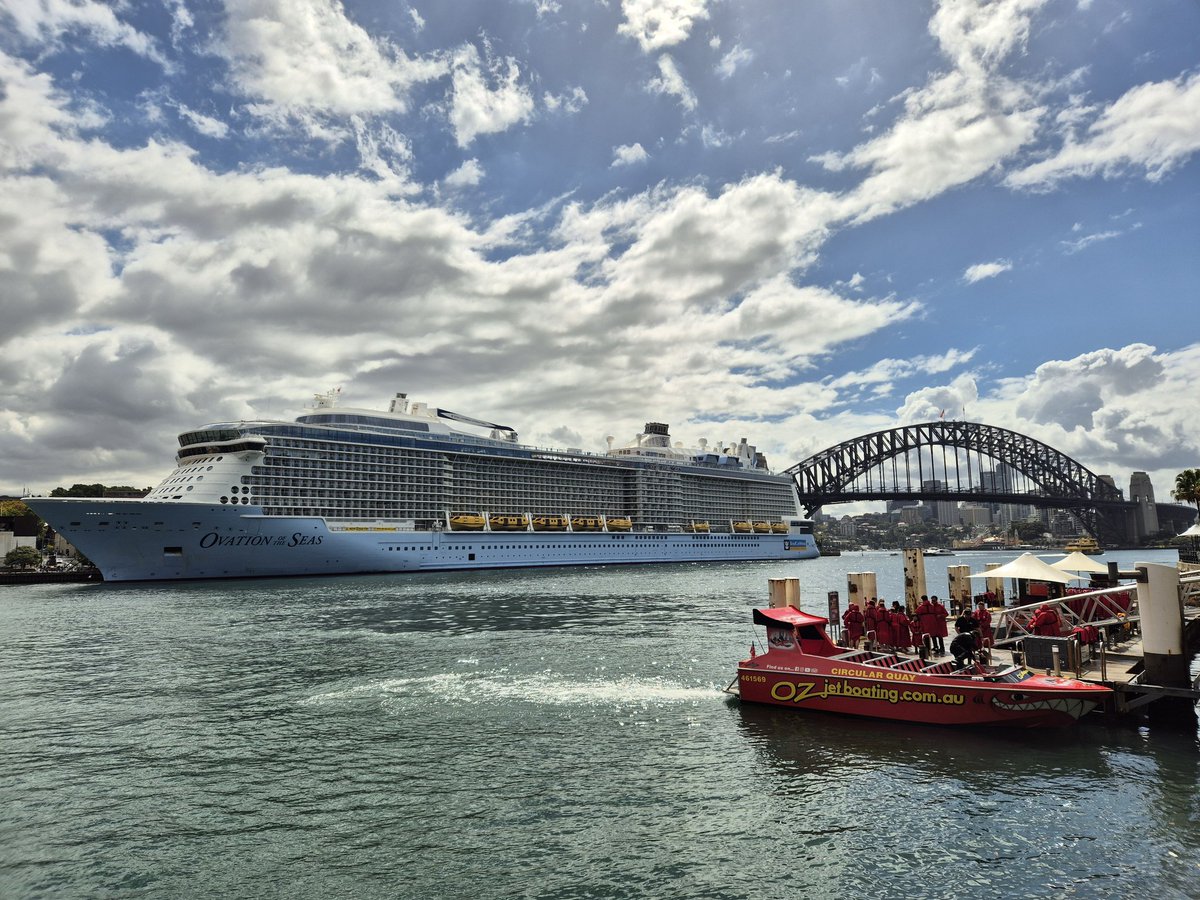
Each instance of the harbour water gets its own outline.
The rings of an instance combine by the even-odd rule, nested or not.
[[[800,562],[535,570],[409,576],[132,585],[0,586],[0,897],[247,897],[530,898],[1063,897],[1200,897],[1200,754],[1197,736],[1085,722],[1064,731],[1025,734],[898,725],[739,705],[720,692],[755,637],[749,609],[764,602],[769,577],[799,577],[805,609],[823,614],[828,590],[845,591],[848,571],[875,571],[883,599],[901,599],[902,558],[874,552]],[[945,565],[1011,559],[981,552],[927,560],[930,592],[945,593]],[[1174,562],[1174,552],[1109,553],[1104,560]]]

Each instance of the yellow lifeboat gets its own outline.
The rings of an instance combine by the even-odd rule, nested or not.
[[[496,514],[490,516],[488,520],[489,526],[492,530],[527,530],[528,522],[526,515],[522,514]]]
[[[607,526],[609,531],[629,531],[632,527],[632,520],[628,517],[610,517],[606,519]]]
[[[485,520],[483,516],[478,514],[458,514],[450,516],[449,523],[451,530],[456,531],[461,531],[482,530],[485,524]]]
[[[565,530],[568,526],[568,520],[565,516],[549,515],[535,516],[532,520],[533,529],[536,531],[558,531]]]
[[[755,533],[771,533],[771,524],[767,522],[753,522],[753,529]]]
[[[603,523],[599,517],[595,516],[571,516],[571,526],[574,531],[597,531],[602,529]]]
[[[789,530],[787,524],[783,522],[777,522],[771,524],[771,529],[773,533],[782,534],[786,534]]]
[[[691,521],[689,530],[695,533],[708,533],[710,530],[709,522],[705,521]]]
[[[751,523],[743,521],[732,522],[732,528],[735,533],[750,533],[753,529]]]

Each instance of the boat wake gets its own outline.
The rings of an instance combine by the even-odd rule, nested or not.
[[[319,693],[303,699],[302,705],[313,706],[367,703],[419,705],[431,702],[469,705],[476,704],[526,702],[546,706],[585,706],[629,708],[707,702],[724,696],[717,687],[686,685],[661,679],[620,678],[616,679],[577,678],[550,672],[513,676],[500,671],[489,673],[447,673],[420,677],[387,679]]]

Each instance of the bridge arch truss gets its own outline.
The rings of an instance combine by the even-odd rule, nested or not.
[[[959,421],[940,421],[903,426],[864,435],[828,448],[785,471],[794,478],[801,503],[810,515],[823,505],[862,500],[935,500],[1012,504],[1069,510],[1085,530],[1102,542],[1119,543],[1125,538],[1127,513],[1136,505],[1124,500],[1117,488],[1073,459],[1046,444],[1013,431],[989,425]]]

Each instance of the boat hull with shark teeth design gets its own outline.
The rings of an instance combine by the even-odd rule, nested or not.
[[[832,643],[826,632],[827,619],[789,607],[754,610],[754,623],[767,626],[767,652],[758,655],[752,646],[750,658],[739,662],[737,677],[729,690],[745,701],[808,710],[939,725],[1006,725],[1012,727],[1052,727],[1069,725],[1113,696],[1110,688],[1069,678],[1035,674],[1021,667],[970,663],[960,669],[951,661],[931,662],[902,654],[870,650],[850,650]]]

